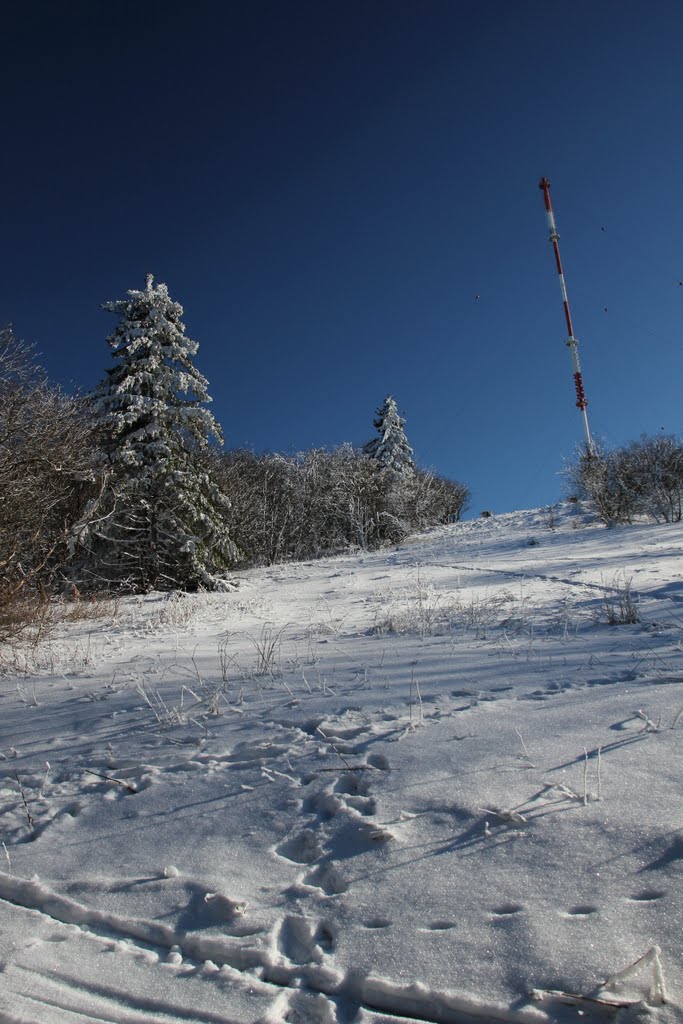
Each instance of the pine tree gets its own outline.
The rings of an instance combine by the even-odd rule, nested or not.
[[[382,468],[397,476],[411,475],[414,471],[413,449],[409,444],[404,431],[405,420],[399,416],[397,406],[393,397],[389,395],[378,409],[373,424],[379,435],[366,443],[363,447],[363,452],[376,460]]]
[[[128,290],[126,298],[104,304],[103,308],[118,315],[121,321],[108,339],[116,362],[95,395],[94,409],[114,498],[108,513],[97,517],[88,532],[99,575],[133,590],[217,588],[226,585],[215,577],[237,558],[237,550],[229,537],[226,524],[227,498],[214,483],[201,457],[213,438],[222,444],[221,430],[208,409],[207,381],[191,363],[199,345],[185,336],[182,307],[170,298],[166,284],[154,285],[152,275],[147,276],[145,291]]]

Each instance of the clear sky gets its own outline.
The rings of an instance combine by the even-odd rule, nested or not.
[[[201,344],[196,364],[207,377],[228,445],[287,451],[370,438],[374,410],[388,392],[395,394],[419,463],[468,483],[474,492],[473,512],[537,506],[560,497],[562,461],[581,439],[559,290],[538,182],[543,174],[550,179],[593,432],[616,444],[649,432],[680,432],[683,349],[683,131],[683,4],[678,0],[576,0],[569,2],[434,0],[117,0],[94,2],[8,0],[3,6],[0,316],[37,347],[52,378],[69,387],[92,388],[110,364],[106,339],[116,321],[99,307],[154,274],[184,306],[188,333]]]

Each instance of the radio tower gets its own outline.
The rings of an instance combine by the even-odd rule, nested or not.
[[[583,419],[587,453],[593,455],[593,445],[590,432],[587,414],[587,401],[584,389],[578,351],[578,342],[574,335],[566,287],[559,250],[559,235],[557,230],[549,192],[550,183],[544,176],[539,183],[539,188],[543,191],[546,213],[549,229],[549,239],[552,244],[561,288],[565,319],[569,336],[566,343],[570,350],[577,401],[576,405],[580,409]]]

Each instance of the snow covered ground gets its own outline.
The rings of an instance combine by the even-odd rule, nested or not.
[[[432,530],[396,549],[244,572],[234,592],[220,595],[159,595],[121,601],[105,618],[74,620],[31,656],[4,650],[0,696],[0,1021],[8,1023],[233,1024],[386,1024],[407,1019],[434,1022],[682,1021],[683,594],[682,527],[645,525],[607,530],[566,509],[517,513]],[[609,625],[628,611],[629,580],[639,622]],[[604,982],[646,955],[627,979]]]

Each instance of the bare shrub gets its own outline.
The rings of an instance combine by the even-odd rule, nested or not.
[[[555,530],[558,525],[557,509],[553,506],[546,506],[543,510],[542,514],[543,516],[543,521],[545,528],[551,531]]]
[[[15,339],[10,328],[0,331],[0,551],[0,639],[16,636],[21,621],[27,629],[44,617],[46,597],[62,588],[67,577],[68,545],[71,527],[80,515],[96,483],[92,432],[83,403],[49,384],[34,363],[31,349]]]
[[[412,580],[403,588],[375,592],[377,607],[373,633],[416,633],[422,638],[447,632],[457,627],[472,630],[478,639],[485,638],[490,628],[500,625],[513,626],[518,630],[527,622],[523,598],[518,607],[514,596],[509,590],[465,596],[458,591],[441,590],[417,571]],[[513,614],[516,608],[520,614]]]
[[[570,491],[593,504],[597,515],[606,523],[631,523],[636,515],[646,515],[663,522],[679,522],[683,517],[683,444],[677,437],[661,435],[650,437],[644,435],[638,440],[611,451],[598,444],[591,453],[581,448],[566,470],[565,475]]]
[[[603,609],[608,625],[614,625],[635,624],[641,621],[632,591],[632,578],[621,574],[617,573],[610,584],[605,589],[603,600]]]
[[[459,522],[470,504],[471,492],[465,484],[439,476],[432,471],[418,470],[404,482],[405,498],[405,512],[407,520],[413,529],[419,529],[440,523]]]
[[[565,469],[565,477],[570,490],[581,498],[591,503],[597,516],[607,524],[632,522],[638,510],[637,498],[624,478],[624,461],[619,451],[610,451],[601,445],[597,445],[588,453],[585,448],[579,449],[574,459]]]
[[[14,643],[22,641],[30,645],[38,643],[50,633],[54,623],[53,607],[45,593],[28,589],[15,588],[6,581],[0,588],[0,643]]]
[[[254,647],[256,656],[253,672],[254,676],[273,675],[279,671],[280,654],[282,639],[286,626],[277,629],[266,622],[262,627],[260,634],[256,637],[249,633],[245,634]]]
[[[68,624],[80,622],[106,621],[114,624],[120,615],[120,602],[117,597],[104,593],[89,593],[81,596],[76,590],[76,593],[52,603],[53,617],[55,624]]]
[[[683,445],[680,440],[672,436],[659,435],[649,438],[643,435],[639,441],[631,442],[621,453],[623,465],[622,473],[625,484],[636,497],[639,510],[662,522],[680,522],[683,516]]]
[[[232,504],[229,514],[231,533],[251,564],[268,564],[289,559],[299,560],[354,549],[373,549],[387,543],[399,543],[410,530],[459,519],[469,500],[469,490],[463,484],[438,477],[430,471],[418,471],[402,476],[383,470],[379,463],[347,443],[330,450],[317,448],[291,456],[270,453],[258,455],[245,449],[207,456],[212,462],[212,469]]]

